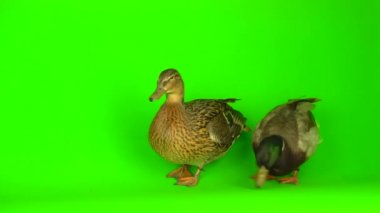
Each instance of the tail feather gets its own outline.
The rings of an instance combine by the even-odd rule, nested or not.
[[[313,103],[321,101],[321,99],[317,98],[306,98],[302,99],[290,99],[289,98],[288,103],[293,103],[306,102]]]
[[[295,110],[302,112],[304,112],[312,110],[314,108],[314,104],[312,104],[321,100],[317,98],[306,98],[304,99],[291,99],[288,101],[288,105],[291,106],[292,109]]]
[[[217,100],[225,103],[229,103],[227,102],[233,103],[240,100],[241,99],[233,98],[228,98],[226,99],[221,99]]]

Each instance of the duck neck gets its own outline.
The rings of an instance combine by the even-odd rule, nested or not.
[[[260,166],[264,166],[268,169],[271,169],[275,163],[276,163],[280,156],[282,152],[282,149],[284,145],[284,142],[282,137],[275,135],[271,136],[263,139],[258,148],[256,154],[257,162]]]
[[[167,104],[178,104],[182,105],[184,101],[183,94],[167,94],[166,103]]]
[[[169,104],[178,104],[182,105],[184,102],[184,89],[182,84],[180,87],[178,87],[166,94],[166,103]]]

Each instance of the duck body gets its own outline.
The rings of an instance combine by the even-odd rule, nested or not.
[[[220,157],[229,149],[244,127],[245,120],[240,113],[232,109],[227,103],[235,101],[235,99],[229,99],[225,100],[195,100],[187,103],[179,104],[173,104],[167,103],[163,105],[152,122],[149,135],[151,147],[161,156],[168,161],[178,164],[186,164],[201,167],[210,162]]]
[[[238,99],[200,99],[187,102],[183,102],[183,83],[182,79],[177,71],[173,69],[169,69],[162,72],[159,79],[157,89],[149,100],[155,100],[166,93],[166,100],[154,118],[149,130],[149,142],[153,149],[162,157],[166,160],[176,164],[182,164],[183,167],[171,173],[167,176],[177,178],[177,184],[189,186],[197,184],[200,171],[207,164],[225,154],[234,142],[246,128],[245,123],[246,119],[240,113],[227,104]],[[191,176],[187,169],[188,165],[199,167],[195,175]]]
[[[274,109],[259,123],[253,136],[253,147],[256,157],[257,164],[260,169],[257,177],[258,185],[261,186],[265,181],[266,175],[277,176],[282,176],[298,170],[299,166],[303,164],[315,151],[319,142],[319,130],[311,111],[315,107],[313,103],[319,100],[311,97],[310,99],[303,99],[291,100],[287,103],[279,106]]]

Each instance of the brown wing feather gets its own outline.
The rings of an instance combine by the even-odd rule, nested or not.
[[[239,136],[242,129],[244,128],[246,119],[241,115],[241,113],[231,108],[227,103],[230,102],[234,102],[238,99],[226,99],[218,100],[204,99],[191,101],[185,104],[185,108],[187,112],[191,118],[191,125],[192,129],[197,130],[204,128],[207,128],[211,138],[215,142],[227,144],[231,143],[235,138]]]

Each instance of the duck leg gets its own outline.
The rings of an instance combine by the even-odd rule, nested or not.
[[[188,168],[188,165],[185,164],[181,166],[181,167],[174,170],[168,174],[167,175],[168,178],[177,178],[192,177],[192,175]]]
[[[288,177],[280,178],[278,178],[278,181],[283,184],[291,183],[296,184],[298,184],[298,176],[297,176],[299,171],[298,169],[294,171],[293,172],[292,176]]]
[[[177,181],[176,185],[190,186],[194,186],[197,185],[199,179],[200,171],[201,173],[201,169],[199,166],[194,176],[186,177],[182,177],[177,179]]]

